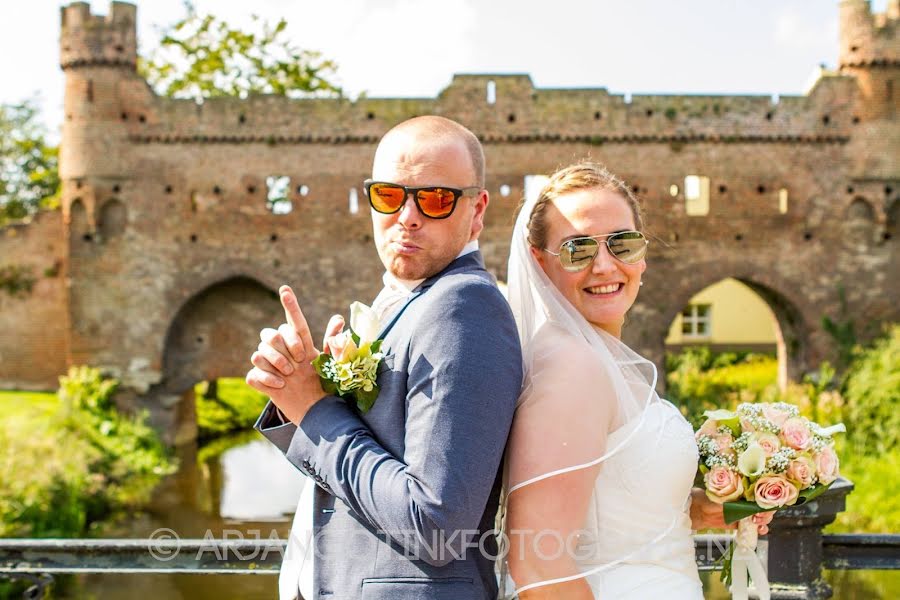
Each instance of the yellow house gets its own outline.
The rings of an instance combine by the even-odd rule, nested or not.
[[[691,298],[688,304],[672,323],[665,343],[667,348],[674,349],[691,345],[706,345],[715,350],[746,350],[774,352],[776,348],[776,321],[772,310],[754,291],[736,279],[728,278],[706,288]]]

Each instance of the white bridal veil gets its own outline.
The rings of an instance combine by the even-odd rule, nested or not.
[[[531,197],[518,215],[513,234],[508,276],[508,298],[516,320],[523,348],[526,376],[510,436],[505,469],[505,488],[501,513],[501,548],[506,560],[500,560],[500,598],[509,598],[529,589],[586,578],[628,558],[628,548],[612,548],[594,535],[603,530],[595,524],[604,517],[578,498],[593,497],[592,491],[604,466],[613,457],[647,435],[638,436],[651,404],[660,401],[654,390],[657,379],[656,365],[633,352],[616,338],[593,327],[556,289],[531,254],[526,228],[537,197]],[[534,498],[555,498],[556,505],[537,502]],[[536,548],[545,554],[536,566],[534,562]],[[548,497],[547,486],[554,487]],[[570,489],[572,501],[567,500]]]

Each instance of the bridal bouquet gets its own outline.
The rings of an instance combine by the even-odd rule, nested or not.
[[[353,302],[350,308],[350,327],[329,340],[330,353],[322,353],[312,363],[319,375],[322,388],[326,393],[349,399],[353,399],[361,413],[366,413],[374,404],[380,390],[376,382],[377,369],[383,356],[380,349],[383,340],[377,339],[381,327],[378,317],[370,307],[359,302]]]
[[[735,543],[729,547],[722,575],[725,582],[733,578],[735,598],[745,597],[748,570],[761,598],[768,598],[768,583],[756,554],[757,530],[750,517],[754,514],[803,504],[822,494],[838,477],[839,461],[834,448],[833,434],[846,431],[843,423],[826,428],[799,415],[798,407],[785,403],[741,403],[734,412],[726,410],[708,411],[703,415],[708,417],[696,434],[700,457],[698,477],[709,499],[723,505],[725,523],[739,522]]]

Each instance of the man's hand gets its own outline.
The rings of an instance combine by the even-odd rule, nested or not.
[[[320,354],[312,342],[310,331],[295,295],[289,286],[282,286],[279,290],[280,299],[285,312],[287,322],[276,329],[265,329],[260,332],[261,344],[251,357],[251,363],[255,366],[247,373],[246,382],[253,388],[267,395],[290,421],[298,425],[312,405],[324,396],[318,375],[310,363]],[[343,327],[343,318],[332,317],[325,337],[326,342]]]
[[[712,502],[706,495],[705,490],[698,488],[693,488],[690,515],[692,523],[692,529],[696,530],[709,529],[732,529],[736,528],[736,523],[726,524],[722,505]],[[752,515],[752,520],[757,526],[758,535],[766,535],[769,529],[768,525],[774,517],[774,510]]]

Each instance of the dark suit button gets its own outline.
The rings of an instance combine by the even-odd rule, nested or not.
[[[322,482],[321,485],[322,488],[327,491],[331,489],[328,483]]]
[[[302,466],[307,469],[309,468],[310,464],[308,460],[304,460],[302,463]]]

